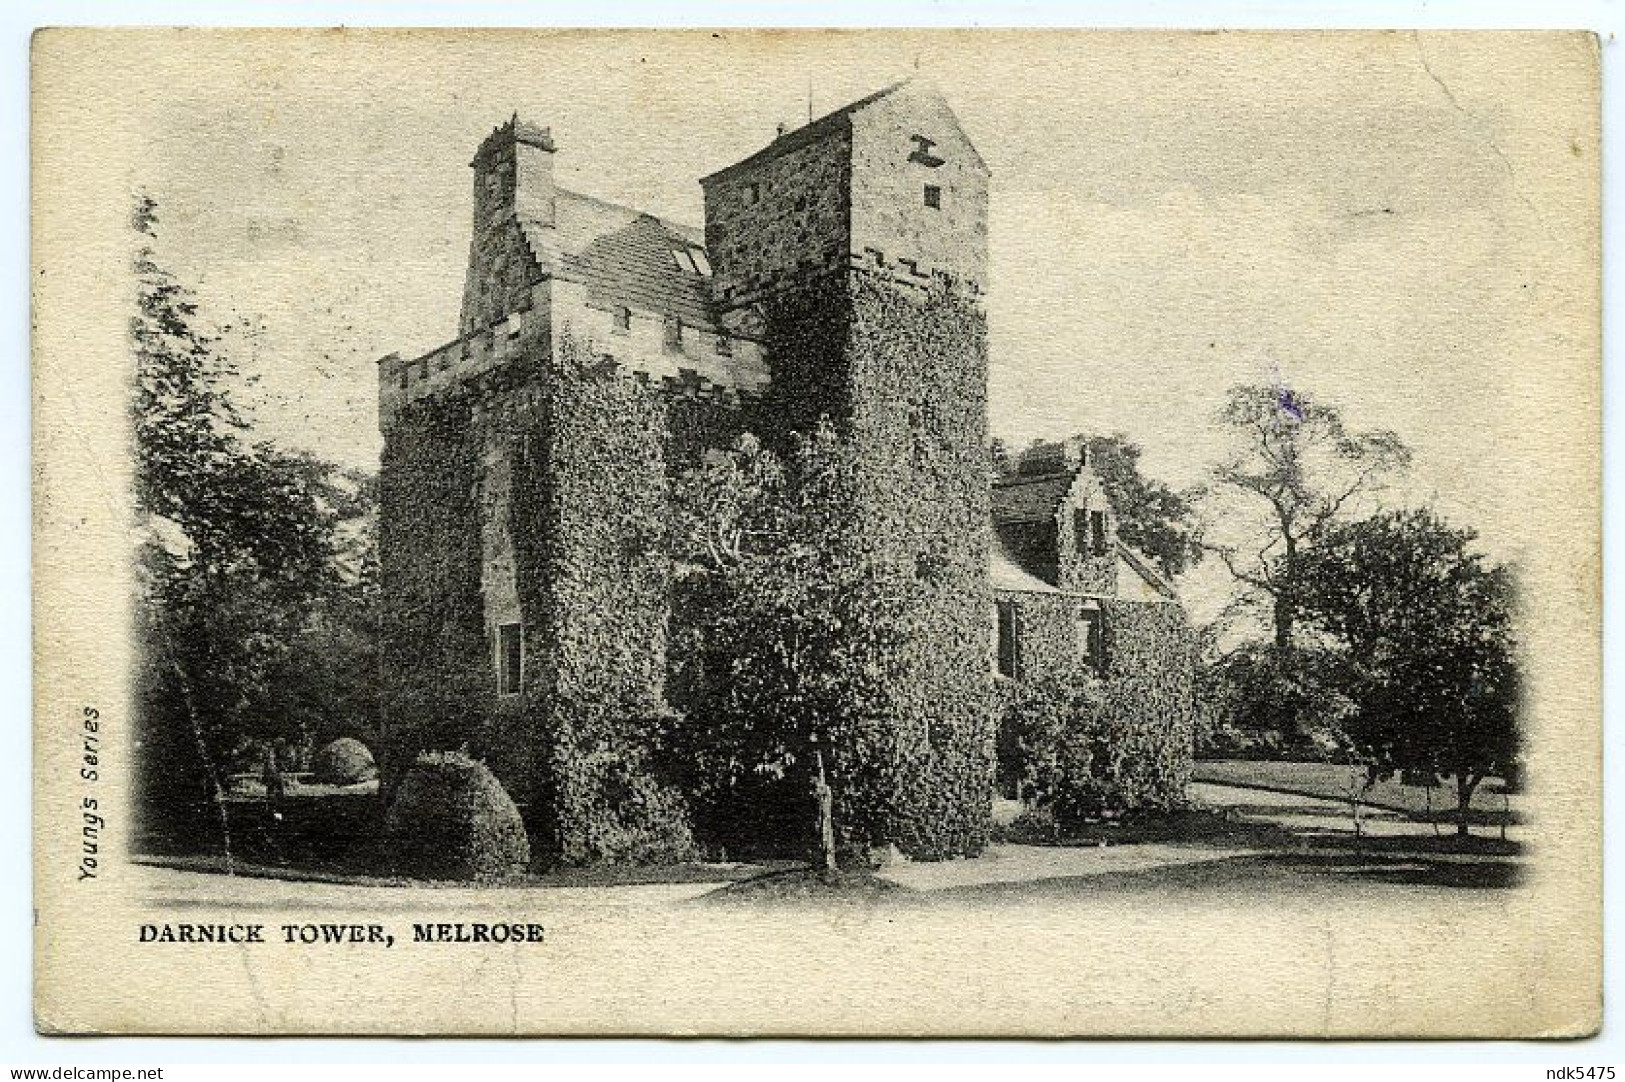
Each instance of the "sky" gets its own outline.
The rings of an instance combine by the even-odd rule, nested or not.
[[[1447,34],[853,33],[530,34],[327,32],[261,41],[193,33],[183,51],[159,34],[123,74],[136,138],[130,180],[159,199],[165,255],[215,313],[252,313],[264,327],[245,348],[258,375],[256,416],[266,433],[352,465],[377,466],[375,358],[424,352],[455,336],[470,226],[470,157],[485,133],[514,113],[554,129],[559,184],[696,225],[704,218],[697,179],[762,147],[775,133],[917,71],[941,89],[990,168],[990,431],[1013,445],[1080,432],[1122,432],[1143,446],[1145,471],[1179,487],[1201,483],[1227,445],[1213,418],[1230,384],[1273,381],[1339,406],[1353,427],[1394,429],[1415,451],[1415,466],[1386,502],[1433,505],[1479,531],[1492,554],[1515,560],[1532,544],[1531,491],[1541,485],[1548,425],[1588,387],[1584,358],[1595,349],[1595,216],[1584,201],[1596,169],[1595,101],[1586,39]]]

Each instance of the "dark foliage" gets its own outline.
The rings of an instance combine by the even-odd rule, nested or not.
[[[1512,769],[1518,752],[1520,676],[1512,627],[1513,591],[1510,573],[1471,550],[1475,533],[1450,527],[1429,511],[1399,511],[1329,528],[1295,567],[1295,587],[1306,619],[1341,648],[1340,688],[1353,706],[1343,728],[1377,776],[1404,770],[1453,777],[1457,788],[1460,832],[1466,833],[1472,793],[1485,777]]]
[[[311,762],[311,772],[318,782],[335,785],[353,785],[376,779],[378,775],[378,770],[372,754],[365,744],[353,738],[346,737],[330,742],[317,751]]]
[[[497,879],[526,870],[530,860],[530,849],[520,813],[499,782],[484,765],[460,753],[424,753],[406,771],[385,816],[382,850],[392,873],[431,879],[480,880]]]
[[[1199,694],[1205,711],[1204,755],[1283,756],[1313,759],[1337,755],[1342,722],[1348,706],[1339,690],[1339,656],[1321,647],[1301,644],[1290,650],[1281,650],[1271,642],[1249,642],[1201,664],[1198,675]]]
[[[374,714],[369,690],[350,679],[346,666],[370,673],[373,665],[370,493],[367,479],[306,455],[251,441],[251,429],[232,397],[239,376],[219,335],[203,330],[196,298],[160,266],[154,251],[158,218],[154,201],[142,197],[135,209],[137,305],[130,327],[135,392],[131,408],[135,439],[140,585],[136,632],[144,647],[136,677],[137,787],[143,825],[155,828],[224,824],[218,799],[229,754],[249,739],[308,749],[316,736]]]

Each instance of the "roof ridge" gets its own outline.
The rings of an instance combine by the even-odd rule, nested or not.
[[[616,202],[602,197],[562,187],[555,186],[555,194],[593,203],[606,208],[622,211],[640,217],[647,217],[668,228],[695,233],[703,233],[703,228],[668,218],[664,218],[651,212],[623,203]]]
[[[837,121],[861,110],[910,84],[914,77],[909,76],[835,109],[795,128],[787,128],[766,145],[743,158],[720,168],[700,178],[702,186],[711,180],[750,164],[768,160],[808,144],[808,140],[828,129]]]
[[[992,481],[995,487],[1034,483],[1067,479],[1072,479],[1075,475],[1074,471],[1061,470],[1040,474],[1014,474],[999,478]]]

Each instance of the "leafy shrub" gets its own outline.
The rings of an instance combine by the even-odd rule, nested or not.
[[[1063,821],[1082,819],[1096,810],[1091,795],[1094,789],[1095,746],[1101,720],[1102,694],[1099,682],[1079,676],[1054,676],[1039,678],[1016,685],[1009,694],[999,730],[1000,771],[1022,799]]]
[[[1133,677],[1114,677],[1103,681],[1076,675],[1054,675],[1018,684],[1008,691],[999,734],[999,762],[1005,783],[1064,828],[1089,820],[1181,806],[1191,760],[1189,713],[1176,703],[1160,703],[1151,685],[1163,682]]]
[[[1285,651],[1268,642],[1247,643],[1203,665],[1197,677],[1204,716],[1203,755],[1269,758],[1324,757],[1326,740],[1337,731],[1347,712],[1347,702],[1336,690],[1336,660],[1329,652],[1304,645]]]
[[[527,867],[530,859],[529,845],[519,811],[494,775],[482,764],[461,753],[422,753],[405,775],[386,816],[384,826],[384,849],[396,872],[427,878],[470,880],[499,878]]]
[[[378,778],[378,768],[370,751],[361,741],[347,737],[332,741],[320,749],[312,759],[312,771],[316,781],[336,785],[353,785]]]

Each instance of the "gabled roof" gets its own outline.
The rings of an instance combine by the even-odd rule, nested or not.
[[[995,480],[991,493],[993,521],[997,524],[1046,522],[1054,520],[1076,477],[1071,471],[1036,475],[1016,475]]]
[[[702,231],[620,205],[562,189],[555,190],[553,223],[523,219],[519,221],[529,246],[545,273],[587,286],[590,301],[608,308],[620,306],[679,318],[687,325],[716,333],[722,328],[712,301],[709,275],[684,269],[673,256],[675,252],[704,248]]]
[[[909,80],[905,79],[894,83],[875,92],[841,107],[799,128],[784,132],[765,148],[739,161],[701,178],[701,185],[744,168],[762,163],[810,145],[826,135],[848,124],[852,114],[908,85]]]
[[[1157,569],[1153,563],[1120,540],[1116,544],[1118,559],[1127,565],[1146,585],[1152,592],[1170,601],[1177,601],[1178,597],[1176,590],[1170,581]]]

